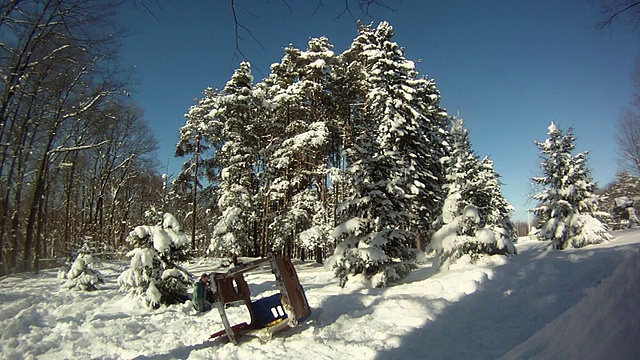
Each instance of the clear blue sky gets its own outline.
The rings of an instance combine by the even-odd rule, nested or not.
[[[473,149],[483,156],[490,156],[502,178],[504,195],[517,208],[513,220],[527,220],[526,211],[535,205],[527,199],[531,192],[531,177],[538,174],[539,159],[533,140],[545,140],[547,128],[552,120],[562,128],[574,127],[578,151],[589,150],[594,179],[602,186],[613,180],[618,167],[616,160],[615,123],[630,103],[634,89],[631,76],[636,59],[640,56],[640,32],[618,23],[602,32],[594,27],[601,19],[598,9],[588,0],[491,1],[477,0],[409,0],[399,1],[387,0],[390,9],[373,5],[365,22],[390,21],[396,32],[395,40],[405,48],[408,59],[419,60],[418,69],[435,80],[442,95],[442,105],[452,114],[460,114],[469,130]],[[180,128],[185,122],[184,115],[206,87],[222,88],[241,60],[235,52],[234,24],[229,1],[191,0],[187,1],[137,0],[129,3],[121,19],[133,32],[124,41],[121,57],[129,67],[135,66],[137,86],[131,90],[132,96],[142,108],[159,142],[160,171],[176,175],[183,161],[173,156]],[[256,81],[267,75],[271,64],[279,61],[283,55],[282,48],[290,44],[305,50],[309,37],[327,36],[339,54],[346,49],[357,34],[356,27],[349,14],[338,15],[344,10],[344,0],[280,1],[236,0],[237,15],[241,24],[249,28],[259,43],[241,29],[240,48],[252,64]],[[352,12],[357,19],[364,13],[352,4]]]

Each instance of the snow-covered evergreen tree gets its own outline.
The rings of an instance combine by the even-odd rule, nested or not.
[[[473,260],[483,254],[493,255],[498,254],[515,254],[515,248],[511,242],[517,238],[508,213],[514,209],[502,195],[499,181],[491,160],[486,158],[481,161],[472,151],[468,131],[464,126],[462,119],[453,119],[449,139],[450,143],[449,156],[442,159],[448,170],[446,175],[447,183],[443,186],[448,192],[442,208],[442,214],[437,223],[438,230],[434,234],[427,249],[436,252],[436,266],[446,266],[466,254],[470,255]]]
[[[301,234],[313,227],[315,232],[326,227],[314,225],[314,215],[317,222],[318,217],[328,212],[324,209],[318,214],[307,212],[311,209],[323,209],[327,207],[326,199],[329,156],[328,145],[332,130],[336,131],[331,122],[332,97],[328,88],[331,69],[336,60],[331,45],[326,38],[310,38],[307,50],[301,51],[291,46],[285,50],[285,55],[280,63],[272,65],[272,74],[265,81],[273,106],[272,114],[282,132],[275,134],[274,149],[269,159],[270,186],[268,192],[271,205],[269,230],[271,247],[291,254],[294,246],[301,245]]]
[[[65,287],[70,289],[91,291],[99,289],[99,285],[104,284],[104,277],[97,268],[100,264],[99,259],[95,258],[91,253],[91,251],[87,244],[84,244],[82,248],[78,251],[78,254],[68,270],[59,272],[58,277],[66,280],[64,284]]]
[[[507,255],[514,254],[516,250],[512,243],[506,238],[499,236],[490,228],[480,226],[481,218],[478,209],[475,205],[469,204],[463,208],[461,214],[442,226],[433,236],[428,246],[429,251],[435,251],[434,266],[445,269],[462,257],[466,256],[472,261],[476,261],[477,259],[486,255]]]
[[[184,302],[187,298],[187,289],[191,282],[189,274],[176,263],[186,259],[189,242],[188,238],[181,230],[180,224],[172,214],[164,213],[162,224],[153,226],[138,226],[130,234],[127,240],[135,248],[126,255],[131,258],[130,267],[119,276],[118,281],[121,290],[138,297],[146,304],[153,307],[157,307],[161,304],[172,304],[178,302]]]
[[[253,248],[254,242],[251,236],[251,227],[257,212],[255,198],[255,186],[257,182],[254,166],[256,159],[259,132],[255,130],[255,122],[260,115],[264,100],[261,92],[254,90],[250,64],[243,61],[224,88],[216,108],[207,116],[222,123],[222,137],[225,141],[222,147],[217,153],[218,162],[221,168],[218,188],[220,216],[215,226],[209,250],[215,254],[230,255],[239,255]]]
[[[202,230],[207,228],[208,223],[205,219],[205,213],[215,201],[204,194],[212,194],[214,175],[220,167],[215,153],[220,150],[222,141],[221,137],[223,125],[218,119],[209,115],[218,105],[220,96],[219,92],[211,88],[206,88],[203,93],[203,97],[194,104],[185,115],[186,121],[185,125],[180,128],[180,137],[176,147],[175,155],[180,158],[189,156],[183,164],[181,172],[176,176],[171,185],[171,192],[186,211],[180,215],[191,220],[191,227],[198,227],[199,232],[192,230],[192,247],[196,250],[196,243],[201,243],[204,235]]]
[[[534,182],[542,188],[534,197],[540,204],[534,209],[540,225],[538,239],[543,240],[551,240],[555,249],[577,248],[592,244],[596,244],[612,239],[606,226],[601,219],[607,215],[599,210],[599,196],[595,195],[596,185],[592,179],[586,163],[587,159],[587,151],[573,155],[575,138],[570,128],[565,134],[552,122],[548,129],[549,138],[542,142],[535,142],[540,150],[542,176],[532,178]]]
[[[446,183],[442,186],[447,192],[446,198],[444,202],[440,219],[437,228],[449,223],[455,218],[461,214],[464,207],[474,202],[477,188],[480,180],[479,173],[478,158],[471,149],[471,145],[468,131],[464,126],[463,119],[453,118],[449,139],[449,156],[441,158],[447,169],[446,176]]]
[[[517,233],[514,225],[510,219],[510,214],[515,210],[503,195],[501,189],[501,183],[499,177],[494,168],[493,161],[485,157],[479,163],[479,189],[476,193],[476,199],[473,203],[479,208],[480,215],[483,220],[483,226],[491,229],[495,233],[496,237],[500,237],[506,242],[513,242],[517,241]]]
[[[333,236],[346,238],[336,249],[334,259],[336,273],[343,286],[350,275],[363,274],[370,279],[375,275],[374,285],[382,286],[399,281],[414,268],[414,252],[409,248],[415,243],[417,225],[429,223],[419,217],[429,216],[430,207],[426,199],[431,197],[438,203],[440,174],[438,160],[442,155],[441,126],[446,113],[438,106],[439,95],[432,82],[418,76],[414,63],[405,58],[404,50],[391,40],[395,33],[389,23],[383,22],[374,29],[368,25],[361,25],[359,35],[341,57],[343,62],[359,63],[364,65],[344,64],[348,72],[354,69],[362,71],[357,79],[361,94],[355,93],[355,103],[352,110],[353,144],[346,150],[348,158],[348,196],[342,207],[348,219],[336,228]]]

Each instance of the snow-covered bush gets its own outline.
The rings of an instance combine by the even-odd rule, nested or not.
[[[101,273],[95,268],[100,265],[98,259],[92,256],[87,246],[85,244],[79,251],[77,256],[67,271],[61,270],[58,275],[58,278],[66,280],[63,286],[71,289],[91,291],[99,289],[99,285],[104,284],[104,279]]]
[[[443,268],[447,268],[457,260],[466,254],[470,255],[471,259],[474,260],[483,255],[511,255],[516,253],[515,247],[507,237],[499,236],[492,229],[485,227],[481,228],[477,227],[481,220],[477,208],[473,205],[467,205],[463,210],[461,215],[456,217],[442,227],[434,234],[430,243],[427,248],[430,251],[436,251],[436,257],[434,258],[435,266]]]
[[[150,226],[138,226],[130,234],[127,241],[136,247],[126,255],[131,258],[130,267],[119,276],[118,281],[121,290],[141,298],[149,306],[157,307],[161,304],[172,304],[178,302],[184,302],[187,298],[187,290],[191,282],[190,275],[175,262],[185,260],[189,242],[188,237],[180,231],[180,225],[172,214],[164,213],[162,225]]]
[[[610,227],[615,230],[634,227],[640,225],[640,221],[637,214],[640,210],[640,178],[632,175],[626,172],[621,172],[616,175],[616,180],[604,188],[601,195],[602,200],[601,205],[602,210],[610,214],[612,217],[605,219]]]
[[[611,238],[609,232],[601,221],[587,214],[581,214],[572,214],[561,221],[560,219],[555,217],[550,219],[543,224],[540,230],[539,237],[542,239],[552,239],[555,248],[559,250],[569,248],[579,248],[591,244],[597,244],[602,242]]]
[[[400,281],[417,267],[415,260],[416,253],[407,248],[400,248],[392,249],[386,246],[388,243],[396,240],[393,231],[371,233],[364,236],[356,236],[347,238],[337,245],[333,255],[326,260],[325,268],[334,271],[341,287],[345,287],[351,279],[358,279],[361,274],[371,287],[384,287]],[[334,237],[339,237],[338,233],[334,231]],[[352,225],[356,219],[352,219]]]

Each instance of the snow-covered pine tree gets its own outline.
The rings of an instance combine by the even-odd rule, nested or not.
[[[240,255],[250,253],[256,242],[256,235],[253,231],[257,216],[256,191],[257,178],[254,169],[259,142],[259,133],[256,129],[255,122],[261,116],[264,99],[261,91],[254,91],[250,62],[242,62],[224,88],[216,109],[207,116],[222,122],[222,137],[225,143],[217,153],[218,164],[221,168],[218,189],[220,214],[215,226],[209,249],[212,253],[219,255]]]
[[[313,223],[324,217],[322,222],[326,223],[326,210],[311,214],[310,209],[326,209],[328,185],[327,179],[329,152],[328,146],[330,135],[332,97],[328,90],[328,82],[332,66],[336,60],[331,45],[326,38],[310,38],[306,52],[289,47],[280,63],[272,65],[272,73],[266,81],[274,108],[272,114],[282,130],[277,139],[278,144],[269,158],[269,168],[271,183],[269,190],[269,199],[272,205],[271,220],[269,227],[271,246],[293,256],[296,247],[301,245],[301,234],[313,227],[315,234],[326,227]],[[314,246],[318,262],[320,253],[318,246],[325,241],[305,243]],[[292,79],[291,74],[297,74]]]
[[[555,249],[577,248],[610,240],[611,236],[601,219],[607,215],[599,210],[599,196],[595,195],[596,185],[592,179],[586,163],[587,159],[587,151],[573,155],[575,138],[570,128],[565,134],[552,122],[548,129],[549,138],[542,142],[534,142],[540,149],[542,176],[532,178],[534,182],[542,188],[534,197],[540,204],[533,210],[536,214],[540,225],[538,239],[543,240],[551,240]]]
[[[283,251],[289,244],[287,251],[292,251],[294,227],[293,220],[287,217],[287,205],[290,200],[289,191],[292,173],[290,167],[294,160],[286,156],[290,153],[280,150],[284,141],[289,138],[300,122],[296,121],[303,116],[298,112],[302,100],[301,93],[290,91],[300,75],[298,66],[301,50],[290,45],[284,49],[285,54],[279,63],[271,64],[271,72],[267,78],[256,86],[264,90],[265,95],[271,105],[267,116],[272,120],[265,129],[270,139],[264,150],[267,171],[264,175],[262,190],[264,196],[263,210],[262,239],[261,250],[264,254],[275,249]]]
[[[301,257],[314,254],[318,263],[322,263],[322,249],[332,244],[333,240],[330,235],[333,227],[328,223],[329,216],[327,212],[327,206],[321,197],[322,193],[315,189],[309,188],[293,196],[292,200],[292,204],[290,212],[295,219],[298,226],[298,245],[307,253],[301,254]]]
[[[446,181],[443,187],[447,192],[443,205],[441,216],[436,226],[438,228],[451,222],[455,218],[461,214],[464,207],[472,203],[474,199],[472,199],[478,186],[479,178],[479,172],[478,159],[475,153],[471,150],[471,146],[468,129],[465,128],[463,120],[459,118],[452,118],[449,140],[449,155],[441,160],[447,169],[445,177]]]
[[[186,122],[180,129],[180,137],[176,147],[175,156],[180,157],[192,156],[183,163],[181,171],[172,182],[171,190],[181,204],[189,209],[183,217],[191,219],[192,250],[197,250],[197,244],[201,244],[203,235],[196,232],[198,227],[205,227],[207,222],[203,220],[203,208],[208,208],[211,202],[200,200],[208,198],[198,192],[211,193],[212,182],[214,175],[219,167],[215,153],[220,149],[222,141],[220,136],[223,125],[217,118],[210,116],[211,112],[217,108],[220,96],[219,92],[211,88],[204,89],[202,100],[197,100],[197,104],[190,107],[189,111],[185,114]],[[203,184],[210,184],[204,189]]]
[[[494,162],[486,157],[479,162],[479,182],[480,188],[476,195],[476,199],[473,203],[477,205],[485,227],[490,228],[495,234],[497,238],[501,238],[504,243],[517,241],[517,235],[515,227],[510,218],[510,214],[515,210],[502,194],[501,187],[500,177],[496,172],[493,163]]]
[[[449,156],[442,159],[447,168],[446,178],[448,183],[443,186],[448,192],[442,208],[442,214],[437,223],[438,229],[433,236],[427,248],[436,252],[435,262],[437,267],[446,267],[466,254],[473,260],[484,254],[490,255],[501,254],[515,254],[515,248],[511,242],[516,238],[514,230],[509,218],[509,212],[514,210],[502,195],[499,181],[491,160],[485,158],[481,162],[472,150],[468,132],[462,119],[453,118],[449,140]]]
[[[414,252],[409,249],[415,242],[417,224],[425,225],[426,221],[418,221],[418,215],[428,215],[428,204],[422,203],[432,192],[441,176],[432,170],[439,168],[437,162],[442,154],[441,125],[445,113],[438,105],[439,95],[432,82],[417,76],[414,63],[406,59],[403,50],[392,39],[394,32],[389,23],[381,22],[375,30],[369,25],[361,25],[358,36],[347,51],[341,56],[345,73],[359,68],[362,72],[357,79],[361,94],[355,92],[351,118],[354,136],[353,144],[347,149],[349,186],[347,199],[342,207],[346,212],[347,220],[336,228],[333,236],[346,238],[336,249],[334,257],[336,273],[344,286],[349,275],[363,274],[368,278],[375,276],[374,285],[383,286],[399,281],[414,268]],[[345,64],[357,62],[363,66]]]
[[[466,257],[467,261],[474,262],[481,257],[495,255],[507,255],[515,253],[515,248],[511,242],[500,236],[496,236],[496,233],[490,228],[480,226],[481,220],[478,209],[475,205],[469,204],[462,209],[461,214],[442,226],[433,236],[428,246],[428,250],[437,252],[434,261],[434,266],[440,268],[447,268],[461,258]]]
[[[162,224],[153,226],[138,226],[130,234],[127,240],[135,248],[126,255],[131,258],[130,268],[126,270],[117,278],[121,290],[140,298],[147,305],[156,308],[161,304],[172,304],[178,302],[184,302],[187,298],[187,289],[191,282],[189,274],[176,263],[186,260],[189,243],[188,237],[182,231],[179,223],[172,214],[164,213]]]
[[[333,119],[338,132],[338,136],[330,139],[331,154],[330,158],[329,171],[331,185],[331,225],[338,224],[348,219],[346,212],[338,211],[352,187],[350,178],[347,174],[348,154],[354,147],[356,134],[354,125],[363,121],[363,110],[366,84],[365,82],[366,72],[364,68],[365,64],[359,61],[358,55],[362,50],[360,43],[354,42],[350,48],[337,57],[337,62],[332,71],[329,86],[334,99]]]
[[[292,206],[294,213],[302,215],[297,222],[297,243],[304,249],[315,252],[315,260],[320,264],[323,260],[323,248],[331,243],[330,233],[331,231],[329,211],[330,204],[328,200],[330,184],[329,175],[333,155],[337,150],[336,145],[340,135],[340,128],[335,116],[335,96],[331,91],[331,74],[338,61],[333,51],[333,46],[326,37],[310,38],[306,51],[301,53],[300,74],[299,84],[301,92],[306,95],[304,111],[307,125],[306,131],[296,136],[299,145],[296,150],[303,158],[300,164],[301,172],[307,179],[307,187],[299,189],[293,199]]]
[[[104,277],[97,268],[100,264],[100,261],[91,254],[92,252],[89,246],[85,243],[78,251],[78,254],[68,270],[59,272],[58,278],[62,279],[66,279],[64,285],[66,288],[78,290],[93,291],[99,289],[99,285],[104,284]]]
[[[423,169],[413,173],[413,190],[417,189],[417,193],[411,204],[411,213],[416,215],[412,220],[412,231],[417,238],[416,247],[420,249],[424,248],[422,241],[428,239],[434,231],[433,224],[439,215],[446,195],[443,186],[445,182],[446,170],[442,159],[448,155],[447,142],[448,138],[448,113],[439,105],[440,95],[434,81],[425,77],[418,82],[414,101],[419,101],[423,116],[417,119],[420,126],[419,137],[419,157],[412,159],[419,164],[416,168]]]

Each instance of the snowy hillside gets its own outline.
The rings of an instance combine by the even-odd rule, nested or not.
[[[63,289],[55,271],[44,271],[39,276],[23,275],[0,279],[0,354],[3,359],[89,359],[299,359],[312,354],[317,359],[464,359],[593,358],[640,359],[640,251],[640,229],[614,233],[615,241],[574,250],[548,251],[549,243],[522,239],[518,245],[519,254],[511,259],[495,256],[483,265],[455,265],[450,270],[434,273],[430,265],[423,265],[399,285],[383,289],[340,288],[332,273],[313,263],[295,263],[313,312],[311,317],[298,328],[286,330],[264,345],[258,339],[246,338],[237,346],[206,340],[211,334],[223,328],[217,310],[197,315],[189,304],[148,310],[118,291],[116,281],[125,263],[104,263],[101,269],[107,281],[102,291],[86,292]],[[253,295],[259,297],[274,293],[272,275],[264,269],[247,275]],[[195,273],[214,270],[216,264],[204,261],[186,266]],[[228,308],[232,321],[245,321],[248,317],[240,307]]]

